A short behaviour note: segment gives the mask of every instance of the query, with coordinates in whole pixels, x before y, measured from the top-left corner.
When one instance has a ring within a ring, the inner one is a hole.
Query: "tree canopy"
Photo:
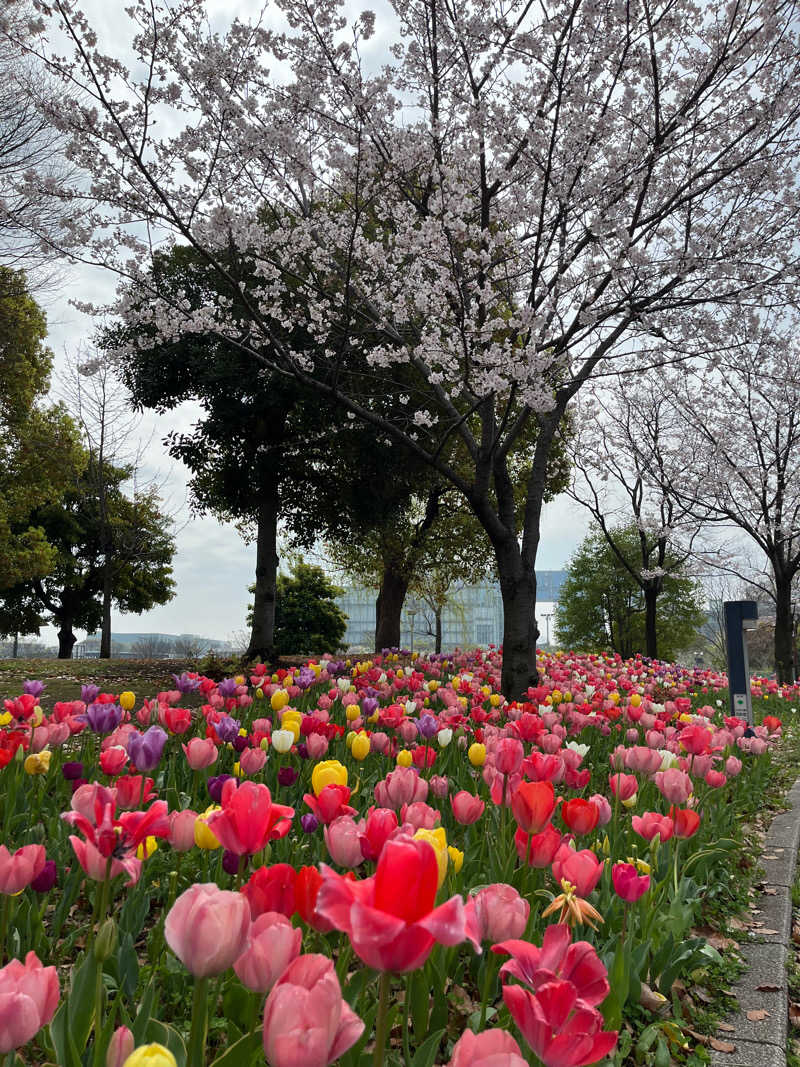
[[[289,575],[279,574],[277,582],[275,633],[276,652],[287,655],[309,655],[337,652],[347,627],[347,618],[335,602],[335,598],[343,591],[334,585],[320,567],[296,560]]]
[[[594,530],[587,536],[571,559],[566,579],[561,587],[556,614],[556,637],[561,646],[579,650],[611,649],[626,658],[636,653],[646,654],[644,590],[629,572],[638,565],[640,547],[638,530],[634,524],[612,530],[614,542],[626,562],[611,548],[602,530]],[[663,577],[663,590],[658,600],[656,624],[660,657],[669,661],[691,644],[704,619],[701,591],[694,580],[677,566]]]

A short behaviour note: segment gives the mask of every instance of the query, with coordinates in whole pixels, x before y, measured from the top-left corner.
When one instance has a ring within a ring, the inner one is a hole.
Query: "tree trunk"
[[[534,568],[526,569],[518,545],[515,540],[503,549],[496,548],[497,567],[503,603],[503,619],[504,623],[501,689],[506,699],[527,700],[527,688],[538,685],[538,674],[536,664],[536,643],[539,633],[535,616],[536,596],[536,577]]]
[[[435,612],[435,654],[441,654],[442,650],[442,608],[437,608]]]
[[[103,595],[102,612],[101,635],[99,655],[100,659],[111,659],[111,610],[113,575],[112,570],[112,563],[107,550],[106,557],[103,567]]]
[[[391,564],[384,564],[381,586],[376,602],[376,619],[375,650],[379,653],[385,648],[399,648],[401,641],[401,614],[409,583],[404,575],[393,568]]]
[[[658,588],[652,583],[647,583],[644,588],[645,612],[645,635],[646,655],[654,660],[658,658],[656,623],[657,617],[657,602],[659,594]]]
[[[72,628],[72,619],[67,620],[61,620],[61,626],[57,634],[59,644],[58,655],[58,659],[72,659],[73,648],[77,640]]]
[[[776,575],[776,609],[774,646],[775,654],[775,666],[778,684],[792,684],[794,679],[793,656],[792,614],[791,605],[791,580],[778,580]]]
[[[13,637],[12,656],[13,660],[18,658],[18,643],[19,635],[16,631]]]
[[[270,662],[274,656],[274,633],[277,571],[279,562],[277,550],[277,525],[279,505],[277,481],[268,487],[264,486],[259,503],[257,520],[256,575],[250,640],[246,655],[248,659],[260,658],[265,662]]]

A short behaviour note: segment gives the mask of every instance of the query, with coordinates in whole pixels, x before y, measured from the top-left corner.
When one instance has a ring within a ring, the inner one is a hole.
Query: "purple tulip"
[[[172,674],[177,690],[184,694],[190,692],[196,691],[200,685],[200,680],[197,678],[191,678],[185,671],[178,675]]]
[[[298,776],[298,772],[294,767],[288,766],[280,768],[277,776],[279,785],[284,786],[291,786],[296,780]]]
[[[220,741],[225,742],[233,742],[235,738],[239,736],[240,722],[227,715],[222,715],[218,722],[214,723],[214,729]]]
[[[379,701],[375,697],[367,696],[361,699],[361,708],[363,716],[367,718],[377,710]]]
[[[433,737],[438,732],[439,728],[437,720],[431,714],[423,714],[419,719],[417,725],[420,733],[424,738],[429,739]]]
[[[35,698],[39,698],[46,688],[46,686],[43,682],[36,680],[27,680],[23,682],[22,690],[24,694],[32,695]]]
[[[245,736],[237,735],[231,743],[234,749],[239,753],[249,746],[249,739]]]
[[[319,828],[319,821],[313,813],[307,813],[301,816],[300,821],[303,831],[308,834],[313,833]]]
[[[233,778],[232,774],[220,774],[222,775],[209,777],[207,783],[207,787],[210,798],[214,803],[221,803],[222,792],[225,782]]]
[[[88,706],[85,715],[77,717],[88,723],[91,730],[99,734],[106,734],[112,732],[119,724],[123,716],[122,708],[112,703],[93,703]]]
[[[100,692],[99,687],[92,684],[81,686],[81,701],[88,705],[93,703],[96,699]]]
[[[299,757],[304,760],[309,758],[309,755],[307,746],[303,741],[296,746],[296,752]]]
[[[83,777],[84,771],[83,764],[80,762],[67,762],[62,765],[62,774],[64,779],[72,781]]]
[[[238,874],[240,859],[241,857],[236,853],[229,850],[224,850],[222,857],[222,866],[224,871],[232,876]]]
[[[55,860],[47,860],[42,870],[39,874],[30,884],[32,889],[38,893],[45,893],[52,889],[56,882],[57,878],[57,869]]]
[[[168,735],[160,726],[153,725],[143,734],[135,733],[130,736],[127,746],[127,753],[139,772],[152,771],[160,761]]]
[[[226,698],[235,696],[237,692],[238,686],[235,680],[231,678],[225,679],[218,683],[217,690],[219,696]]]
[[[299,672],[295,683],[302,691],[308,688],[316,682],[316,673],[311,669],[307,667],[302,667]]]

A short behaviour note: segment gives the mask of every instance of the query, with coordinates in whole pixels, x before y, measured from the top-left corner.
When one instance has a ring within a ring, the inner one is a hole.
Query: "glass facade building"
[[[503,625],[502,600],[498,583],[485,582],[478,585],[465,586],[454,591],[442,615],[442,650],[449,651],[456,647],[467,648],[501,644]],[[348,626],[343,641],[347,649],[369,651],[374,649],[376,590],[350,586],[336,601],[348,618]],[[407,597],[402,616],[401,643],[403,647],[421,650],[434,648],[435,619],[433,613],[423,602]],[[551,615],[567,571],[538,571],[537,576],[538,595],[537,614],[543,642],[550,626],[546,616]]]

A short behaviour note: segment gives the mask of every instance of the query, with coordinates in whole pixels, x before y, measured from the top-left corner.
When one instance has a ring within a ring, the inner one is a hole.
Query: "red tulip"
[[[545,1067],[583,1067],[601,1060],[613,1050],[617,1042],[617,1032],[603,1032],[604,1021],[600,1012],[579,1002],[575,987],[571,982],[556,980],[543,984],[536,994],[519,986],[506,985],[503,989],[503,999],[528,1044]]]
[[[673,822],[674,828],[674,833],[677,838],[684,839],[692,837],[697,831],[700,825],[701,819],[700,815],[695,811],[691,809],[682,809],[671,806],[669,815]]]
[[[126,749],[121,746],[112,746],[100,753],[99,761],[101,769],[104,774],[111,776],[118,775],[122,770],[128,761],[128,755]]]
[[[254,871],[248,881],[240,890],[249,903],[251,916],[254,921],[262,914],[269,912],[279,912],[289,918],[295,913],[295,886],[297,875],[293,867],[282,862],[269,867],[263,866]]]
[[[522,829],[518,829],[515,836],[515,846],[520,860],[530,866],[539,869],[549,867],[562,843],[562,834],[549,822],[540,834],[530,835],[526,834]]]
[[[610,989],[606,969],[592,945],[585,941],[572,943],[570,928],[563,924],[551,924],[545,930],[541,948],[520,940],[511,940],[493,946],[492,951],[497,954],[508,955],[512,957],[501,966],[500,975],[503,981],[513,977],[529,986],[535,993],[543,985],[556,979],[569,981],[576,989],[579,997],[588,1006],[597,1006],[605,999]]]
[[[378,808],[371,808],[363,825],[359,829],[359,839],[362,855],[366,860],[377,861],[386,842],[398,827],[398,818],[395,812],[390,809]]]
[[[650,887],[650,875],[639,875],[636,868],[632,864],[624,863],[615,863],[612,868],[612,880],[615,891],[622,900],[628,903],[632,903],[638,900]]]
[[[692,724],[685,727],[678,736],[678,738],[685,750],[691,754],[696,755],[701,754],[708,751],[710,742],[710,732],[706,727],[699,724]]]
[[[294,897],[296,912],[305,923],[320,932],[324,933],[334,929],[332,925],[317,913],[316,906],[319,889],[323,880],[321,873],[315,866],[303,866],[297,873],[294,889]]]
[[[375,876],[359,881],[351,881],[338,875],[326,866],[322,865],[323,881],[317,900],[317,912],[337,929],[347,932],[357,956],[376,970],[403,974],[424,965],[436,941],[449,946],[461,943],[467,934],[463,900],[456,896],[436,908],[435,904],[438,882],[438,863],[435,851],[429,843],[421,840],[395,839],[387,842],[379,858]]]
[[[303,799],[321,823],[328,824],[343,815],[354,815],[357,811],[347,803],[350,797],[351,791],[347,786],[336,784],[331,784],[324,787],[317,796],[310,794],[305,794]]]
[[[169,731],[174,734],[183,734],[188,731],[192,724],[192,715],[191,710],[186,708],[168,707],[164,713],[163,718],[164,723]]]
[[[574,833],[580,836],[590,833],[597,826],[599,819],[599,808],[590,801],[576,797],[565,802],[561,805],[560,814],[566,826]]]
[[[537,834],[542,831],[550,820],[555,806],[554,788],[551,781],[542,782],[524,782],[512,793],[511,804],[512,812],[519,826],[528,834]]]
[[[224,784],[221,797],[222,809],[211,814],[207,821],[209,827],[225,849],[237,855],[252,855],[262,850],[270,841],[282,838],[288,834],[294,814],[294,808],[272,803],[269,789],[265,785],[247,781],[238,786],[236,779],[229,779]]]

